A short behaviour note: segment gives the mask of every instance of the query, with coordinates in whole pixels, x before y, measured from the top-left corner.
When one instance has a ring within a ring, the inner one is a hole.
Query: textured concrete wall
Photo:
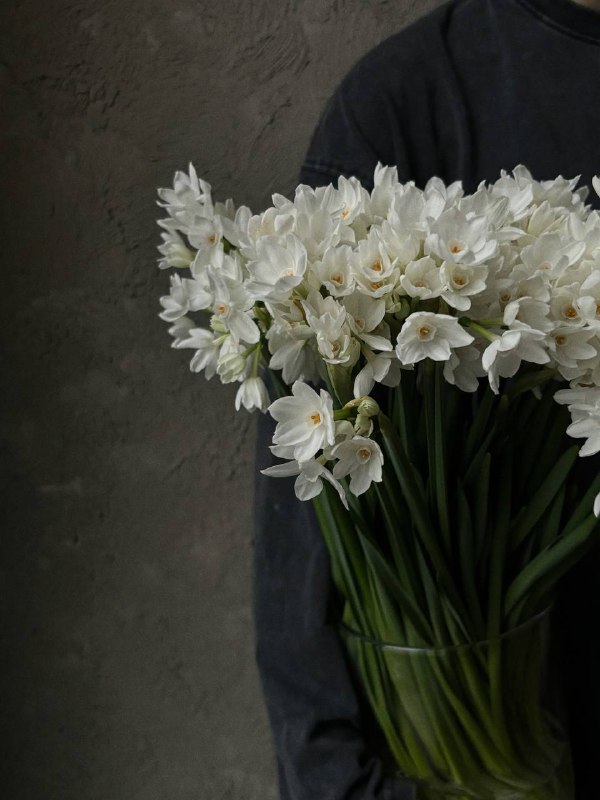
[[[155,190],[192,159],[220,198],[230,196],[259,209],[273,191],[290,192],[319,110],[338,79],[362,52],[435,4],[435,0],[284,0],[158,1],[3,0],[0,26],[2,275],[2,459],[4,524],[2,529],[3,683],[1,723],[9,735],[2,762],[2,796],[12,800],[267,800],[276,796],[270,737],[254,663],[250,592],[253,418],[233,412],[233,391],[188,372],[189,353],[172,351],[157,300],[167,289],[167,276],[156,269]]]

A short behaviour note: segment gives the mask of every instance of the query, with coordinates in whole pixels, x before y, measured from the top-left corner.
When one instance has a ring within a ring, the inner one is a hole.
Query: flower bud
[[[372,398],[367,396],[362,399],[358,406],[358,414],[363,415],[367,417],[372,417],[378,415],[380,411],[380,408],[377,402]]]
[[[373,430],[373,422],[368,416],[358,413],[354,425],[355,435],[369,437]]]
[[[243,374],[246,368],[246,359],[241,355],[237,353],[230,353],[220,357],[217,367],[217,372],[223,383],[233,382]]]
[[[224,334],[228,333],[228,329],[221,318],[215,315],[213,315],[210,320],[210,326],[215,333]]]

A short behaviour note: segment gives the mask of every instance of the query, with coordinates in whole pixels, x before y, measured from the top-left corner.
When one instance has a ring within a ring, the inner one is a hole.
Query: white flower
[[[385,300],[381,298],[374,298],[360,293],[356,293],[347,297],[343,301],[350,327],[354,334],[369,345],[372,349],[388,351],[393,349],[389,336],[389,327],[386,323],[382,324],[385,314]]]
[[[168,230],[160,234],[163,242],[158,248],[163,257],[158,261],[159,268],[163,269],[171,267],[181,268],[188,267],[194,258],[195,254],[188,248],[180,235],[175,231]]]
[[[235,400],[235,407],[237,411],[243,406],[246,410],[251,411],[258,409],[262,412],[266,411],[270,400],[266,386],[262,378],[257,376],[248,378],[242,382],[237,392]]]
[[[565,326],[557,328],[552,332],[549,343],[554,361],[562,367],[573,368],[577,367],[579,361],[598,356],[597,349],[588,341],[595,335],[595,331],[588,329],[575,329]]]
[[[397,339],[396,352],[399,360],[404,364],[413,364],[430,357],[433,361],[445,361],[449,359],[453,348],[466,346],[473,341],[474,337],[463,328],[455,317],[429,312],[417,312],[410,315],[405,321]]]
[[[307,266],[307,255],[305,247],[299,239],[292,234],[288,234],[284,237],[274,236],[268,236],[259,240],[256,245],[256,259],[248,263],[248,270],[252,279],[247,285],[248,291],[257,299],[263,300],[282,301],[287,299],[295,287],[302,282]]]
[[[178,318],[168,330],[168,333],[175,338],[171,346],[174,348],[178,348],[182,342],[188,339],[191,330],[196,327],[195,322],[190,318],[186,316]]]
[[[333,297],[340,297],[354,292],[355,281],[350,265],[351,248],[347,245],[342,245],[336,248],[329,249],[324,255],[322,260],[315,263],[311,274],[318,279],[317,290],[323,284]]]
[[[164,188],[158,189],[158,195],[163,202],[157,203],[166,209],[170,216],[177,220],[185,220],[188,215],[194,215],[200,213],[207,217],[212,217],[214,212],[211,196],[211,185],[198,178],[194,167],[190,162],[189,167],[189,175],[179,170],[175,174],[172,188]]]
[[[482,354],[482,366],[487,373],[491,388],[497,395],[500,377],[513,377],[519,369],[522,360],[538,364],[547,363],[550,359],[546,347],[546,334],[540,331],[526,328],[506,331],[489,345]]]
[[[331,396],[322,388],[319,396],[309,385],[297,380],[292,387],[292,395],[275,400],[268,408],[269,413],[278,422],[273,438],[275,444],[293,448],[293,458],[299,462],[309,461],[316,453],[326,445],[333,445],[334,439],[333,403]]]
[[[340,221],[345,225],[350,225],[360,215],[368,211],[370,200],[369,194],[356,177],[347,178],[341,175],[338,180],[337,191],[337,198],[340,203],[340,209],[339,213]]]
[[[392,291],[399,277],[399,271],[388,255],[382,242],[377,228],[372,227],[366,238],[359,241],[357,249],[352,253],[352,267],[359,290],[374,297],[380,297]]]
[[[586,438],[587,440],[579,450],[579,455],[583,457],[596,454],[600,451],[600,386],[561,390],[555,392],[554,399],[560,404],[567,404],[573,421],[567,429],[567,434],[575,438]],[[593,509],[596,514],[596,502]]]
[[[585,243],[571,240],[559,231],[552,231],[544,233],[530,245],[523,247],[520,256],[529,273],[533,274],[539,270],[543,271],[547,276],[557,278],[565,270],[579,259],[585,250]]]
[[[406,267],[403,274],[400,278],[400,284],[402,288],[409,297],[415,297],[423,299],[427,299],[437,297],[441,294],[442,288],[440,276],[440,268],[430,256],[426,256],[419,259],[409,262]]]
[[[581,317],[581,312],[579,302],[580,287],[577,283],[573,285],[554,290],[550,305],[551,313],[556,321],[562,324],[577,327],[583,327],[584,321]]]
[[[433,254],[445,261],[459,263],[472,266],[479,264],[493,256],[497,249],[497,242],[493,236],[493,232],[489,231],[489,222],[485,216],[467,218],[465,214],[455,207],[450,207],[431,225],[431,231],[425,241],[425,254]]]
[[[217,362],[217,372],[221,380],[224,384],[242,380],[246,377],[249,369],[249,364],[247,359],[242,353],[241,347],[234,342],[231,337],[228,336],[227,345],[222,346]]]
[[[266,336],[271,357],[268,368],[282,370],[282,377],[285,383],[290,385],[296,380],[306,380],[314,383],[318,382],[319,376],[317,355],[314,348],[307,344],[315,338],[315,332],[307,325],[303,323],[287,324],[275,322],[268,330]]]
[[[219,319],[238,341],[242,341],[252,344],[258,342],[260,336],[260,332],[251,315],[251,311],[254,301],[246,290],[243,284],[237,284],[231,281],[216,279],[213,281],[214,293],[212,309],[214,315]]]
[[[471,345],[454,350],[444,365],[443,376],[449,383],[457,386],[461,391],[470,392],[476,391],[479,385],[478,377],[483,377],[486,373],[482,366],[481,359],[481,354],[477,348]]]
[[[375,220],[382,220],[386,218],[395,194],[399,187],[397,167],[393,166],[383,166],[379,161],[374,170],[374,187],[371,193],[370,206],[370,210],[372,215]]]
[[[471,307],[471,296],[483,292],[486,288],[486,280],[488,273],[487,265],[469,265],[445,260],[440,267],[440,278],[442,285],[441,295],[448,305],[459,310],[464,311]]]
[[[553,323],[549,318],[549,306],[546,302],[527,296],[516,300],[512,301],[507,304],[504,310],[503,317],[503,322],[505,326],[517,328],[525,326],[545,332],[550,331],[553,327]]]
[[[363,345],[362,352],[367,362],[356,375],[354,383],[353,392],[355,398],[361,397],[370,393],[376,382],[391,387],[395,387],[400,383],[401,373],[401,366],[395,352],[387,352],[375,353],[367,347]]]
[[[306,321],[316,335],[317,347],[325,362],[331,364],[340,364],[350,367],[354,365],[358,359],[360,351],[360,344],[352,335],[345,308],[332,297],[323,298],[319,292],[313,291],[308,294],[307,300],[301,302],[306,314]]]
[[[294,459],[287,462],[261,470],[261,474],[273,477],[288,477],[298,475],[294,486],[296,497],[302,501],[308,500],[320,494],[323,488],[323,479],[327,480],[337,491],[344,506],[348,510],[348,505],[343,488],[326,467],[317,460],[310,459],[301,463]]]
[[[170,294],[161,297],[160,302],[164,310],[159,313],[159,317],[168,322],[174,322],[189,312],[205,309],[212,299],[202,284],[194,279],[182,279],[178,273],[170,276],[171,285]]]
[[[332,455],[339,459],[333,469],[333,475],[337,480],[350,475],[350,491],[357,496],[366,492],[372,482],[380,482],[382,478],[383,455],[378,444],[372,440],[361,436],[356,436],[351,439],[342,442],[333,449]]]
[[[174,346],[179,349],[190,348],[197,350],[190,362],[190,370],[197,373],[203,371],[207,380],[211,379],[216,374],[218,358],[223,337],[217,337],[209,330],[202,328],[191,328],[188,333],[187,337],[179,340]]]
[[[222,246],[222,227],[219,217],[208,218],[199,216],[190,221],[186,228],[187,235],[190,243],[194,248],[198,250],[199,258],[206,262],[210,261],[213,253]]]

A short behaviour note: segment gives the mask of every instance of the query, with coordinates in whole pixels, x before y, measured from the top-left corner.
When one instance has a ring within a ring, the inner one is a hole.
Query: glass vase
[[[349,655],[402,776],[416,782],[418,800],[574,800],[574,791],[570,752],[558,691],[549,660],[549,615],[547,611],[515,629],[490,640],[449,647],[416,648],[372,639],[342,625],[341,634]]]

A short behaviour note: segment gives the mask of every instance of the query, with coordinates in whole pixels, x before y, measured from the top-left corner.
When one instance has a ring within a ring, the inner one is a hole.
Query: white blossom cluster
[[[556,400],[568,404],[573,420],[567,433],[585,439],[580,455],[600,452],[600,214],[585,203],[588,187],[575,188],[579,178],[536,181],[523,165],[466,195],[459,181],[447,185],[433,177],[422,190],[412,182],[399,183],[396,168],[377,165],[370,194],[355,178],[340,177],[337,184],[316,189],[299,185],[292,201],[276,193],[271,207],[256,216],[245,206],[236,209],[232,202],[213,203],[210,185],[198,178],[191,164],[188,173],[176,172],[173,189],[159,189],[159,203],[165,210],[159,266],[186,269],[171,276],[171,292],[160,300],[175,348],[192,348],[191,370],[239,384],[235,408],[268,410],[277,422],[272,451],[285,462],[265,472],[274,475],[297,475],[296,492],[303,500],[318,494],[325,479],[345,495],[340,480],[347,477],[352,494],[362,494],[373,481],[381,480],[382,452],[371,436],[375,403],[368,397],[376,382],[392,388],[400,383],[402,371],[426,359],[443,362],[444,379],[466,392],[474,392],[483,377],[497,394],[501,379],[513,377],[526,364],[547,365],[563,383]],[[353,391],[354,422],[334,412],[331,394],[310,388],[334,373],[345,374]],[[279,371],[292,393],[271,403],[259,371],[262,364]],[[209,312],[209,326],[199,326],[190,313]],[[600,194],[600,179],[593,178],[594,189]]]

